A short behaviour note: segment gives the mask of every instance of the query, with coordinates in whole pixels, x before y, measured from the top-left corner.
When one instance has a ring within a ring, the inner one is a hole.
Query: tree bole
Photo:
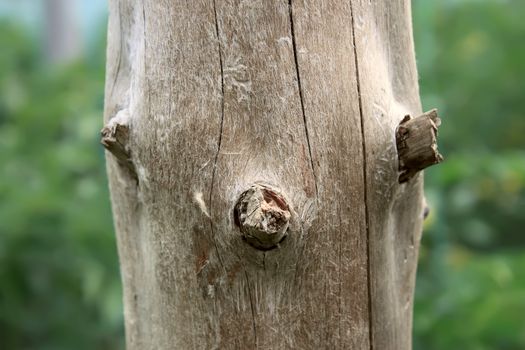
[[[414,173],[410,180],[401,185],[395,132],[404,115],[421,115],[408,0],[385,1],[213,0],[188,2],[177,0],[110,0],[106,84],[104,145],[108,148],[107,165],[123,283],[127,349],[410,349],[413,290],[424,207],[421,176]],[[126,142],[120,141],[118,131],[126,131]]]

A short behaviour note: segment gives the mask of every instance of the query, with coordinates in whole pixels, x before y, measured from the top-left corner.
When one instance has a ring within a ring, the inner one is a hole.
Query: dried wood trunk
[[[368,1],[268,0],[110,0],[105,119],[107,127],[103,133],[108,150],[107,161],[124,290],[127,349],[410,349],[413,290],[423,211],[422,182],[420,174],[400,185],[395,135],[396,128],[405,115],[420,113],[409,0]]]

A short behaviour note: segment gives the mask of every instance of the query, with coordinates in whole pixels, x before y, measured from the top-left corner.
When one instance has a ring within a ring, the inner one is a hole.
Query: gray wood
[[[383,1],[372,4],[366,1],[266,0],[206,0],[188,2],[179,0],[110,0],[104,140],[109,150],[107,162],[124,289],[127,348],[136,349],[410,349],[414,275],[423,210],[420,176],[400,185],[394,132],[403,115],[420,113],[408,1]],[[270,216],[260,210],[254,220],[244,211],[241,223],[233,214],[237,203],[244,203],[255,212],[264,206],[286,221],[276,226],[265,225]],[[259,246],[249,239],[270,227],[274,236]],[[271,189],[271,199],[265,198],[263,189]],[[118,137],[117,130],[126,130],[126,137]],[[258,189],[247,197],[242,194],[251,189]]]
[[[413,292],[423,213],[422,176],[417,176],[406,184],[398,185],[398,164],[395,139],[395,130],[404,115],[421,115],[412,33],[410,1],[394,0],[372,2],[365,0],[353,0],[354,20],[360,91],[365,140],[366,202],[368,219],[369,263],[371,307],[370,320],[373,349],[411,349],[411,339]]]

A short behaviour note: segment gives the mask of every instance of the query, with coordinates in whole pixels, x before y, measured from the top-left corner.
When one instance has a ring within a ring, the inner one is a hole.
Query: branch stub
[[[246,191],[242,193],[234,208],[234,222],[239,227],[244,239],[251,245],[256,248],[262,250],[269,250],[277,247],[280,242],[285,238],[289,226],[291,215],[290,208],[283,195],[276,190],[264,185],[258,184],[252,186]]]
[[[440,163],[443,159],[442,155],[438,152],[437,141],[438,128],[441,122],[436,109],[433,109],[413,119],[409,115],[405,116],[399,125],[396,131],[396,140],[399,162],[399,169],[400,173],[398,181],[402,183],[406,182],[416,175],[420,171],[432,165]]]
[[[104,147],[107,150],[115,157],[120,165],[128,170],[131,176],[136,180],[137,180],[136,170],[131,158],[129,150],[127,146],[129,137],[129,126],[115,122],[110,123],[101,130],[101,143]]]

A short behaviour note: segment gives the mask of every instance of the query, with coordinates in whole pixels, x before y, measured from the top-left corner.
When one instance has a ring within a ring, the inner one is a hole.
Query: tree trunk
[[[104,143],[108,150],[107,163],[123,281],[127,348],[136,349],[410,349],[413,291],[423,212],[422,179],[419,174],[400,185],[395,130],[404,116],[421,114],[412,36],[410,0],[365,1],[271,0],[110,0]]]

